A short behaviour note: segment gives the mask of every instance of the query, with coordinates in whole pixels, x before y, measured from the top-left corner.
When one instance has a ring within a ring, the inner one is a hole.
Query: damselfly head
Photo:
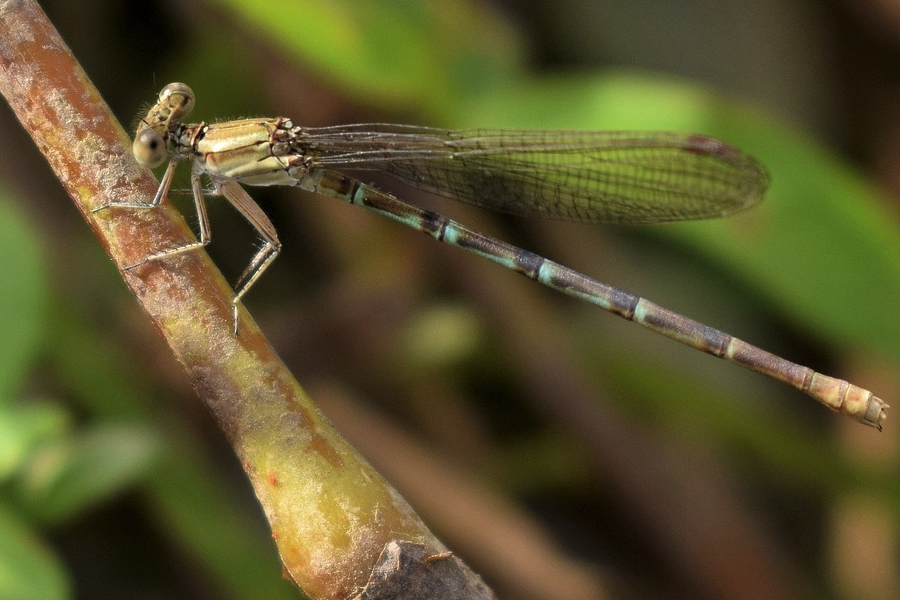
[[[168,139],[170,134],[180,123],[181,119],[191,111],[194,105],[195,97],[190,87],[182,83],[171,83],[164,87],[160,93],[156,104],[151,107],[139,123],[133,144],[133,154],[137,162],[143,166],[153,168],[160,166],[165,160],[168,154]]]
[[[132,150],[134,157],[138,163],[142,166],[153,169],[161,165],[167,157],[168,153],[167,143],[161,134],[151,128],[139,128],[134,141]]]

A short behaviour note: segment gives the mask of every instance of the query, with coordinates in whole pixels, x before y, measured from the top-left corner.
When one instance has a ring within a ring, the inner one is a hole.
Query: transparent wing
[[[765,168],[752,157],[714,137],[666,132],[483,130],[446,130],[402,125],[362,124],[300,130],[291,148],[308,156],[311,166],[333,169],[375,170],[388,172],[411,186],[482,207],[518,215],[587,222],[646,223],[717,217],[740,211],[761,200],[770,178]]]

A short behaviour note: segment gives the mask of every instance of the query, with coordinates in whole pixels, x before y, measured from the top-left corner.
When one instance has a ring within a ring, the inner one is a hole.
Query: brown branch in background
[[[250,479],[267,516],[288,574],[313,599],[378,598],[493,598],[493,593],[428,531],[404,500],[328,425],[249,318],[243,313],[240,336],[233,336],[230,309],[231,290],[204,252],[190,252],[169,260],[149,263],[122,275],[229,438]],[[128,137],[37,4],[29,0],[0,0],[0,90],[120,270],[148,255],[191,237],[182,219],[171,209],[148,210],[117,208],[91,212],[114,202],[149,203],[157,188],[156,180],[132,160]]]

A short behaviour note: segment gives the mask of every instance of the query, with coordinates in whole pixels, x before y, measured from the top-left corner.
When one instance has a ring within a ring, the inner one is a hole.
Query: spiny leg
[[[227,181],[218,185],[217,189],[218,193],[225,197],[247,220],[265,241],[235,284],[232,302],[233,330],[236,336],[238,332],[238,306],[241,299],[280,253],[282,246],[279,240],[274,226],[262,210],[240,185],[232,181]]]
[[[140,208],[144,209],[155,208],[159,206],[164,198],[168,196],[174,172],[179,161],[172,159],[168,165],[152,202],[148,204],[139,202],[111,202],[102,206],[93,209],[91,212],[95,214],[110,208],[122,207],[127,208]]]
[[[204,194],[199,173],[194,172],[191,179],[193,196],[200,229],[198,241],[189,243],[152,254],[133,264],[125,267],[125,270],[131,270],[146,263],[166,257],[177,255],[185,252],[204,247],[209,244],[211,237],[208,217],[205,205]],[[134,206],[144,208],[153,208],[158,206],[163,197],[167,196],[171,183],[174,161],[172,161],[163,178],[153,204],[148,205],[142,204]],[[117,204],[117,206],[132,206],[123,204]]]

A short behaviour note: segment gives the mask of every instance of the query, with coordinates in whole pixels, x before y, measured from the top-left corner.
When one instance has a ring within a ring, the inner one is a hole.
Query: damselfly
[[[192,160],[192,190],[199,221],[199,240],[150,255],[127,269],[204,246],[211,241],[201,176],[206,174],[215,188],[257,229],[264,242],[235,286],[232,303],[234,332],[238,330],[238,303],[282,249],[273,224],[238,183],[250,185],[291,185],[362,206],[442,241],[481,256],[563,293],[586,301],[682,343],[786,383],[862,423],[881,429],[887,405],[870,391],[791,362],[717,330],[520,248],[475,232],[444,216],[417,207],[332,169],[382,170],[413,186],[468,203],[512,214],[599,223],[650,223],[724,216],[747,208],[760,201],[769,183],[769,174],[756,160],[713,136],[658,132],[474,130],[453,131],[401,125],[363,124],[318,128],[302,128],[285,118],[248,119],[215,124],[180,122],[194,106],[194,94],[186,84],[174,83],[165,87],[138,127],[132,151],[140,165],[154,168],[171,159],[152,204],[115,204],[138,208],[157,207],[167,195],[177,163]]]

